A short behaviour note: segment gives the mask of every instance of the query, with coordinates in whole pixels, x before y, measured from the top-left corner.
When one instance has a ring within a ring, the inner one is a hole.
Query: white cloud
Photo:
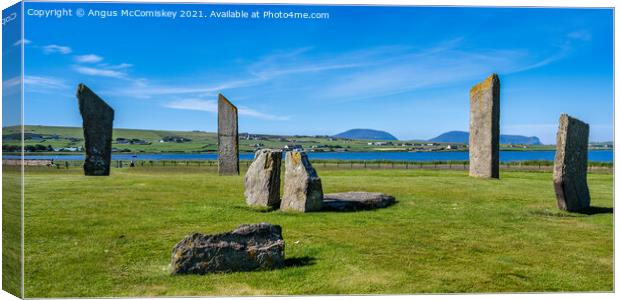
[[[174,101],[164,105],[164,107],[176,109],[189,110],[201,111],[208,112],[217,113],[217,105],[216,101],[205,100],[197,99],[189,99],[187,100]]]
[[[2,86],[3,84],[3,90],[7,90],[18,86],[21,84],[21,76],[16,76],[3,81]]]
[[[576,31],[570,32],[567,36],[570,38],[575,40],[588,41],[591,39],[591,33],[586,30],[578,30]]]
[[[70,47],[51,44],[53,45],[49,45],[43,46],[43,50],[44,54],[52,54],[56,53],[63,54],[68,54],[72,52],[72,50]]]
[[[217,113],[218,108],[217,106],[217,102],[213,100],[192,99],[183,100],[170,102],[164,105],[164,107],[176,109],[188,110],[201,111],[213,113]],[[239,115],[257,118],[267,120],[277,121],[281,121],[288,120],[290,117],[283,116],[279,116],[263,113],[247,107],[239,106],[238,111]]]
[[[44,93],[57,93],[66,89],[70,87],[62,80],[56,78],[44,76],[38,76],[28,75],[23,78],[24,87],[25,91],[29,92]],[[16,92],[20,91],[21,87],[22,80],[20,76],[16,76],[3,81],[3,93],[7,94]]]
[[[89,67],[81,66],[75,66],[74,69],[79,73],[92,76],[100,76],[105,77],[118,78],[122,79],[126,78],[127,74],[124,72],[113,70],[98,68]]]
[[[37,87],[49,89],[59,89],[68,88],[69,86],[62,80],[55,78],[43,76],[32,76],[28,75],[24,77],[24,84],[27,89],[31,87]]]
[[[125,69],[129,68],[133,66],[134,65],[126,63],[122,63],[117,65],[111,65],[105,64],[99,65],[108,69],[114,69],[116,70],[121,69]]]
[[[79,63],[97,63],[102,61],[103,59],[103,57],[93,54],[89,54],[87,55],[83,55],[75,56],[74,59]]]
[[[14,43],[13,42],[13,46],[18,46],[22,44],[22,42],[25,46],[26,45],[31,43],[31,41],[26,39],[21,39],[19,40]]]
[[[253,117],[261,119],[276,121],[285,121],[290,119],[290,117],[286,116],[279,116],[263,113],[246,107],[240,106],[239,108],[238,106],[238,111],[239,115]]]

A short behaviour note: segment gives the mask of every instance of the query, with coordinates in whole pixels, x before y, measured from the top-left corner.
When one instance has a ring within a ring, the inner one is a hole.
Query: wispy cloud
[[[585,30],[579,30],[571,32],[567,35],[567,36],[572,39],[584,41],[588,41],[591,40],[591,34],[589,31]]]
[[[28,75],[23,78],[24,87],[25,91],[29,92],[44,93],[56,93],[61,92],[66,90],[70,87],[64,80],[52,77],[46,76],[40,76]],[[3,81],[3,92],[7,94],[11,93],[15,93],[21,89],[20,85],[22,82],[21,76],[16,76]]]
[[[301,98],[343,102],[373,99],[425,89],[478,80],[493,72],[503,75],[521,72],[545,66],[567,57],[579,42],[590,38],[587,31],[581,30],[567,33],[563,41],[545,55],[525,49],[485,49],[468,47],[466,38],[456,38],[443,41],[432,46],[386,45],[344,52],[330,53],[310,47],[277,51],[259,58],[244,67],[241,63],[230,68],[231,72],[205,74],[206,78],[195,76],[187,80],[165,80],[157,78],[135,79],[128,74],[131,64],[126,63],[115,65],[100,62],[96,67],[80,65],[73,67],[78,72],[86,75],[125,79],[122,90],[111,86],[107,93],[111,95],[144,99],[166,100],[171,96],[194,100],[173,101],[166,105],[170,108],[215,111],[214,102],[201,99],[215,96],[219,92],[234,91],[243,98],[245,89],[252,92],[251,99],[260,95],[281,95],[284,90]],[[266,119],[287,119],[246,109],[243,115]]]
[[[121,93],[138,98],[150,98],[169,95],[191,95],[195,97],[202,97],[215,96],[218,92],[263,85],[280,78],[285,78],[296,75],[317,75],[323,72],[356,68],[369,63],[358,61],[353,63],[351,58],[344,59],[340,57],[329,59],[316,60],[311,56],[305,56],[311,48],[302,48],[289,51],[284,51],[265,56],[233,76],[229,75],[233,79],[205,80],[205,84],[168,84],[160,82],[156,83],[143,79],[131,89],[124,89]],[[255,112],[249,110],[246,114],[260,116]],[[119,90],[111,93],[118,94]],[[106,68],[111,69],[113,65]]]
[[[85,55],[79,55],[74,57],[75,61],[79,63],[97,63],[102,61],[103,59],[103,57],[93,54],[89,54]]]
[[[212,100],[192,99],[188,99],[186,100],[182,100],[170,102],[165,104],[164,107],[176,109],[188,110],[201,111],[213,113],[217,113],[217,102]],[[257,118],[267,120],[278,121],[282,121],[290,119],[286,116],[278,116],[270,114],[263,113],[253,109],[247,107],[239,106],[238,111],[239,115]]]
[[[25,46],[26,45],[31,43],[31,41],[26,39],[21,39],[19,40],[14,43],[13,42],[13,46],[18,46],[22,44],[22,42]]]
[[[21,76],[16,76],[3,81],[2,85],[4,90],[11,89],[17,87],[21,84]]]
[[[52,77],[28,75],[24,77],[24,91],[31,93],[51,93],[55,94],[62,93],[68,90],[70,87],[64,80]],[[2,91],[7,94],[12,94],[20,92],[22,80],[20,76],[16,76],[8,79],[2,82]]]
[[[70,47],[51,44],[53,45],[47,45],[42,47],[44,55],[45,54],[52,54],[56,53],[63,54],[68,54],[72,52],[72,50]]]
[[[134,65],[126,63],[122,63],[117,65],[107,64],[98,64],[98,66],[103,68],[115,70],[124,69],[130,68]]]
[[[63,80],[51,77],[43,76],[33,76],[29,75],[24,77],[24,84],[27,88],[32,86],[33,87],[41,87],[49,89],[63,89],[69,87]]]
[[[93,76],[100,76],[105,77],[116,78],[121,79],[126,78],[127,74],[124,72],[116,70],[112,70],[103,68],[98,68],[82,66],[74,66],[74,70],[79,73],[81,74]]]

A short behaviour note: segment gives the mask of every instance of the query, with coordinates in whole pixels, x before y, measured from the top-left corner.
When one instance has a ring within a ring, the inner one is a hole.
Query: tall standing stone
[[[575,118],[571,117],[566,114],[562,114],[560,118],[556,142],[556,153],[555,157],[553,178],[558,208],[569,211],[580,211],[590,206],[590,196],[587,181],[588,147],[589,129],[589,125]]]
[[[237,108],[225,97],[221,94],[219,94],[218,99],[218,169],[219,175],[239,175],[239,158],[238,135],[238,115]]]
[[[491,178],[499,178],[499,144],[500,92],[500,83],[497,74],[492,74],[483,81],[473,87],[470,92],[470,119],[469,152],[469,175],[474,177]]]
[[[245,191],[246,203],[251,206],[268,207],[278,208],[280,205],[280,174],[282,155],[282,150],[261,149],[256,151],[254,160],[248,169],[245,176]]]
[[[83,128],[85,143],[85,150],[86,154],[83,167],[85,175],[100,176],[108,176],[110,172],[111,154],[111,147],[113,131],[114,110],[106,103],[86,86],[83,84],[79,84],[77,90],[77,96],[79,108],[83,121]]]
[[[305,152],[299,151],[291,151],[286,153],[285,162],[284,193],[280,209],[285,210],[304,212],[309,211],[316,211],[322,209],[323,194],[321,181],[316,171],[311,164]]]

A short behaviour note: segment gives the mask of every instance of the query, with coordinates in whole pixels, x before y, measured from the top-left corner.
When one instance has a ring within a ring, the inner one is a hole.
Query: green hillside
[[[426,141],[416,141],[362,140],[324,136],[289,136],[240,133],[240,152],[253,152],[259,148],[278,148],[298,146],[308,151],[318,152],[325,151],[463,151],[467,150],[466,144],[450,143],[434,143]],[[160,153],[171,152],[194,153],[217,152],[217,136],[215,132],[193,131],[178,131],[127,129],[119,128],[114,130],[112,147],[114,152],[140,153]],[[75,127],[25,125],[24,130],[25,142],[28,152],[45,153],[53,152],[62,153],[79,152],[84,143],[81,127]],[[19,127],[4,127],[3,132],[3,152],[14,152],[19,143],[20,135]],[[543,145],[521,147],[517,145],[505,145],[501,150],[553,150],[555,146]]]
[[[150,153],[173,152],[217,152],[217,134],[213,132],[195,131],[176,131],[125,129],[114,129],[112,147],[118,152],[143,152]],[[368,145],[379,141],[354,140],[324,136],[291,136],[263,135],[240,133],[240,152],[253,152],[258,148],[282,148],[287,145],[291,146],[298,145],[309,151],[387,151],[392,150],[405,151],[412,146],[401,146],[401,143],[396,143],[381,145]],[[25,145],[39,145],[50,146],[55,149],[66,148],[82,147],[84,142],[81,128],[76,127],[43,126],[31,125],[24,126]],[[3,132],[3,145],[19,145],[19,127],[4,127]],[[182,142],[169,141],[161,142],[166,138],[183,138]],[[121,143],[118,139],[131,140],[135,143]]]

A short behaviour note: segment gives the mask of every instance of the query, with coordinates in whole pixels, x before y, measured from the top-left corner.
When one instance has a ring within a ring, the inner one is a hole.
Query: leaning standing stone
[[[588,147],[589,129],[589,125],[575,118],[571,117],[566,114],[561,114],[557,136],[553,178],[558,208],[569,211],[580,211],[590,206],[590,196],[587,181]]]
[[[278,208],[280,205],[280,174],[282,155],[280,150],[263,149],[256,151],[254,160],[248,169],[245,176],[245,191],[246,203],[251,206],[266,207],[271,207]]]
[[[493,74],[486,79],[473,87],[470,92],[470,124],[469,147],[469,175],[474,177],[493,178],[499,178],[499,147],[500,89],[500,84],[498,76]]]
[[[172,274],[184,274],[188,273],[201,274],[216,272],[226,272],[249,271],[257,269],[272,269],[284,266],[284,251],[285,243],[282,237],[282,231],[280,226],[267,223],[259,223],[261,224],[242,225],[233,231],[225,233],[212,235],[206,235],[195,233],[187,236],[174,247],[172,251],[170,268]]]
[[[226,98],[221,94],[219,94],[218,99],[218,169],[219,175],[239,175],[238,123],[238,117],[237,108]]]
[[[285,165],[284,188],[284,194],[280,208],[284,210],[299,211],[299,212],[314,211],[320,210],[322,206],[323,196],[321,181],[315,170],[312,166],[305,152],[299,151],[286,152]]]
[[[83,167],[85,175],[102,176],[108,176],[110,172],[111,152],[111,147],[113,130],[114,110],[106,103],[86,86],[83,84],[79,84],[77,90],[77,95],[79,110],[83,120],[83,130],[85,142],[85,150],[86,154]]]

